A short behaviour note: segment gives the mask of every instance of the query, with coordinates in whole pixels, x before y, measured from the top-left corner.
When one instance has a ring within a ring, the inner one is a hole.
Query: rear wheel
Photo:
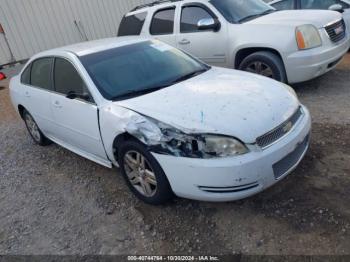
[[[239,69],[245,71],[257,74],[274,79],[278,81],[286,83],[287,82],[287,78],[283,62],[280,57],[275,54],[271,52],[265,51],[259,51],[248,56],[244,59],[239,66]]]
[[[124,142],[119,148],[119,152],[118,157],[121,170],[127,184],[133,193],[140,199],[147,203],[156,205],[168,202],[173,196],[173,194],[170,185],[164,172],[157,161],[149,152],[145,146],[139,142],[134,140],[129,140]]]
[[[23,114],[23,119],[30,135],[34,141],[36,143],[42,146],[44,146],[48,145],[52,143],[49,139],[44,136],[44,135],[40,130],[37,124],[32,116],[28,111],[24,109]]]

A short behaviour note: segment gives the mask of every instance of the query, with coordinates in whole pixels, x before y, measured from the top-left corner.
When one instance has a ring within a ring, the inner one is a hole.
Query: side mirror
[[[90,101],[90,95],[88,93],[78,94],[74,91],[69,91],[66,96],[66,98],[71,99],[81,98],[82,99],[88,101]]]
[[[71,99],[76,99],[78,97],[76,93],[73,91],[69,91],[66,96],[66,98]]]
[[[343,6],[340,4],[333,4],[335,5],[331,5],[329,8],[329,10],[334,11],[336,11],[342,13],[344,12]]]
[[[206,19],[201,19],[197,24],[198,30],[213,30],[215,32],[219,31],[221,27],[221,24],[218,19],[208,18],[204,18]]]

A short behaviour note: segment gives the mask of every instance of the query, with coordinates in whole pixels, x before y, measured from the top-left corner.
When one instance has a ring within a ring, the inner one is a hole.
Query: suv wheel
[[[30,135],[34,141],[36,143],[42,146],[44,146],[48,145],[52,143],[48,138],[46,138],[39,128],[37,124],[34,119],[28,111],[24,109],[23,114],[23,119]]]
[[[118,158],[121,170],[128,186],[137,197],[147,203],[155,205],[166,203],[173,197],[173,193],[171,189],[170,185],[164,172],[155,158],[150,153],[144,145],[137,141],[129,140],[124,142],[119,148]]]
[[[273,53],[265,51],[261,51],[252,54],[248,56],[243,60],[239,66],[239,69],[245,71],[265,76],[276,80],[282,82],[286,83],[287,79],[283,62],[280,57]]]

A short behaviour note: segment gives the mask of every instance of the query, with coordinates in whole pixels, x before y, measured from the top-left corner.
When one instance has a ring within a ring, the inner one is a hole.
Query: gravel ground
[[[311,148],[300,166],[284,180],[263,193],[242,201],[217,204],[178,199],[165,206],[156,207],[147,205],[134,198],[127,188],[118,170],[109,170],[74,154],[56,145],[41,148],[32,142],[23,124],[10,105],[6,80],[0,83],[3,88],[0,93],[0,254],[193,254],[294,254],[311,255],[350,254],[350,211],[349,207],[350,181],[350,54],[337,69],[318,79],[295,87],[303,103],[309,107],[313,116],[313,131]]]

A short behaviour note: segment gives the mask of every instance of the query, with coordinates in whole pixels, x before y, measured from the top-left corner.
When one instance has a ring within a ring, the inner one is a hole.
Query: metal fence
[[[26,59],[38,52],[56,47],[83,41],[116,36],[121,18],[128,11],[137,5],[150,2],[150,0],[0,0],[0,20],[4,33],[1,33],[0,27],[0,65],[15,61]]]

